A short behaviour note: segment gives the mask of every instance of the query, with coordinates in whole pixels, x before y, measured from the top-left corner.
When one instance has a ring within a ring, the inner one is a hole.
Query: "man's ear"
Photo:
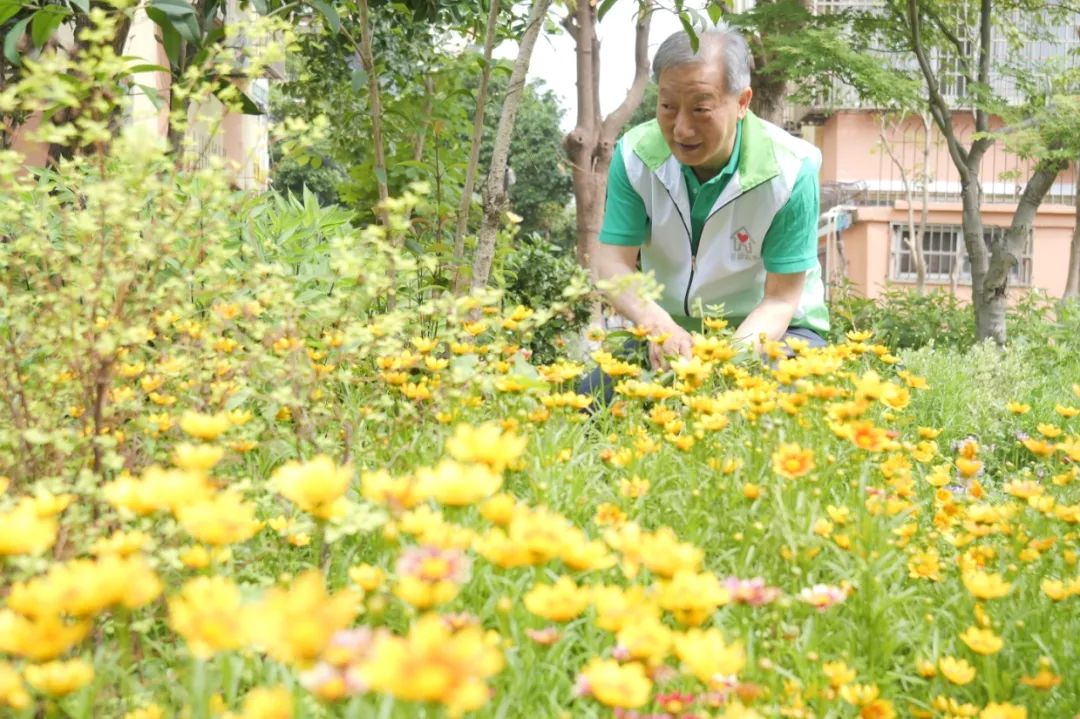
[[[749,108],[749,106],[753,93],[752,88],[748,86],[738,95],[738,115],[739,119],[743,118]]]

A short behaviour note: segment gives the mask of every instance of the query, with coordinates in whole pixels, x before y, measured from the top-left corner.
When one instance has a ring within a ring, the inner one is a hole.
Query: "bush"
[[[876,300],[856,295],[850,285],[843,285],[834,291],[830,304],[833,341],[839,341],[848,330],[874,330],[876,340],[896,350],[919,348],[925,346],[950,347],[963,350],[971,347],[975,341],[975,325],[972,310],[945,289],[934,289],[921,296],[910,289],[891,286]]]
[[[567,296],[568,289],[583,287],[587,281],[587,274],[576,262],[573,255],[542,239],[523,239],[511,250],[505,261],[505,301],[532,309],[547,308],[560,308],[548,322],[536,328],[528,342],[536,363],[550,363],[563,352],[564,337],[583,328],[589,319],[591,295],[578,293]]]

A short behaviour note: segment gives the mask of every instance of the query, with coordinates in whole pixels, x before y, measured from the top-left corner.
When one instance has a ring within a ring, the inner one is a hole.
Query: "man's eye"
[[[696,107],[694,112],[702,113],[709,112],[711,108],[707,107]]]

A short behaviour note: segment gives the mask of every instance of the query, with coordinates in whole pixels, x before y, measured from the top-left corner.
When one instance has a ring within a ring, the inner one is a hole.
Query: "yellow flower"
[[[656,617],[643,617],[636,621],[626,625],[616,634],[616,641],[619,649],[626,652],[630,659],[644,661],[650,666],[656,666],[663,662],[671,648],[673,640],[673,632]]]
[[[635,662],[620,665],[617,661],[593,657],[581,673],[587,692],[598,701],[608,706],[626,708],[636,708],[648,703],[652,689],[652,682],[646,677],[644,666]]]
[[[468,625],[456,631],[438,615],[428,614],[413,622],[406,637],[383,635],[377,639],[369,660],[360,666],[360,675],[373,691],[387,693],[401,700],[416,702],[437,702],[445,705],[452,716],[479,709],[488,702],[491,693],[485,681],[502,669],[504,659],[498,648],[498,636],[474,625]]]
[[[536,615],[552,621],[568,621],[580,615],[589,604],[590,596],[588,590],[578,587],[571,577],[561,576],[554,585],[537,585],[524,596],[524,603],[527,610]]]
[[[1037,456],[1042,457],[1047,457],[1053,454],[1055,450],[1055,445],[1049,443],[1044,440],[1032,438],[1025,438],[1021,443],[1030,451]]]
[[[640,549],[643,564],[651,571],[660,577],[669,578],[679,571],[696,572],[704,557],[704,551],[692,544],[679,542],[673,530],[668,527],[662,527],[654,533],[642,535]]]
[[[731,591],[724,587],[714,574],[707,572],[699,573],[683,570],[676,573],[671,580],[660,582],[658,602],[661,608],[671,613],[679,623],[688,626],[699,626],[721,605],[728,604],[731,600]]]
[[[215,546],[246,541],[262,527],[261,523],[255,519],[255,508],[253,504],[248,503],[236,492],[226,491],[186,507],[179,508],[176,513],[178,520],[182,527],[198,541]]]
[[[315,569],[302,574],[290,587],[270,589],[262,600],[244,614],[245,634],[253,638],[271,656],[280,661],[305,667],[319,657],[335,632],[348,626],[359,611],[360,595],[354,590],[346,589],[332,595],[326,592],[322,575]]]
[[[366,592],[372,592],[380,588],[385,580],[385,572],[382,568],[368,564],[362,564],[351,567],[348,571],[349,578],[362,589]]]
[[[1000,574],[994,573],[987,573],[980,570],[974,570],[962,573],[962,581],[969,592],[977,598],[982,600],[1004,597],[1010,590],[1011,584],[1005,582]]]
[[[1038,690],[1048,690],[1060,684],[1062,680],[1060,676],[1056,675],[1047,668],[1044,665],[1035,676],[1022,676],[1020,682],[1025,685]]]
[[[838,688],[855,680],[856,674],[855,670],[848,666],[843,660],[832,662],[826,662],[822,667],[822,671],[833,688]]]
[[[1029,404],[1011,401],[1006,404],[1006,409],[1011,413],[1019,415],[1025,414],[1030,411],[1031,407]]]
[[[395,569],[398,579],[393,591],[397,596],[415,607],[425,609],[448,602],[456,596],[460,586],[467,578],[470,564],[468,559],[461,550],[430,547],[410,547],[403,552],[398,559]]]
[[[1080,413],[1080,408],[1070,406],[1066,406],[1059,404],[1055,404],[1055,412],[1065,418],[1071,418]]]
[[[846,702],[855,706],[861,706],[869,704],[877,699],[879,695],[879,689],[876,684],[852,684],[848,683],[843,685],[839,688],[841,698]]]
[[[676,635],[674,641],[674,651],[689,673],[693,675],[700,681],[707,684],[716,679],[736,676],[744,670],[746,662],[746,654],[742,641],[727,643],[722,633],[716,627],[705,630],[694,628],[681,635]]]
[[[21,656],[34,661],[46,661],[62,655],[86,636],[90,628],[90,622],[65,623],[56,612],[42,612],[29,617],[25,617],[9,609],[0,609],[0,652]]]
[[[810,473],[814,468],[814,458],[812,449],[802,449],[798,444],[790,443],[782,443],[772,456],[772,465],[774,472],[788,479],[794,479]]]
[[[936,582],[940,580],[940,559],[938,551],[932,548],[927,550],[914,553],[908,561],[909,577],[925,579]]]
[[[879,698],[868,703],[861,707],[859,714],[859,719],[893,719],[897,716],[894,706],[890,700]]]
[[[106,555],[97,560],[79,559],[51,566],[47,574],[12,586],[7,602],[10,608],[28,616],[54,613],[82,617],[90,617],[114,605],[136,608],[147,604],[159,595],[162,587],[160,580],[141,556],[125,557]]]
[[[222,576],[196,577],[184,584],[179,593],[168,601],[170,626],[183,637],[193,655],[205,660],[218,652],[238,649],[244,645],[242,623],[245,610],[242,604],[239,590],[231,580]]]
[[[174,464],[181,469],[206,472],[213,468],[224,457],[224,447],[206,444],[202,445],[193,445],[189,443],[181,443],[174,448],[172,459]]]
[[[330,519],[344,512],[343,498],[352,479],[352,465],[338,467],[332,459],[325,455],[319,455],[306,462],[291,461],[277,468],[271,476],[271,483],[278,492],[298,506],[301,510],[321,519]]]
[[[943,676],[952,683],[958,685],[965,685],[971,682],[974,678],[976,673],[974,667],[964,660],[951,657],[940,658],[939,667]]]
[[[973,651],[982,655],[987,655],[996,653],[1003,647],[1003,640],[989,629],[983,629],[972,626],[960,635],[961,640]]]
[[[29,706],[31,699],[24,687],[18,672],[12,665],[6,662],[0,662],[0,707],[7,706],[17,710],[23,709]]]
[[[434,468],[422,468],[417,471],[417,492],[422,496],[430,496],[441,504],[452,506],[465,506],[474,504],[494,494],[501,488],[503,480],[501,474],[486,464],[464,464],[457,461],[444,459]]]
[[[91,682],[94,676],[94,670],[92,665],[80,659],[74,659],[66,661],[55,661],[44,664],[26,666],[25,675],[27,682],[40,691],[51,696],[64,696],[78,690]]]
[[[277,686],[273,687],[257,687],[248,692],[243,702],[241,714],[237,719],[292,719],[293,697],[290,691],[284,686]]]
[[[501,473],[521,456],[527,444],[527,439],[516,435],[512,430],[504,432],[498,424],[489,422],[476,427],[463,424],[457,426],[453,437],[446,441],[446,448],[453,458],[460,462],[485,464],[494,472]]]
[[[38,554],[52,547],[56,539],[57,529],[57,521],[51,516],[40,517],[31,501],[24,501],[8,512],[0,512],[0,557],[27,554]]]
[[[1021,706],[1014,705],[1007,703],[1000,703],[990,702],[979,714],[979,719],[1027,719],[1027,709]]]
[[[110,537],[97,539],[90,547],[90,552],[95,555],[116,555],[122,557],[126,557],[150,547],[153,540],[147,533],[139,531],[125,532],[117,529]]]
[[[188,435],[204,440],[211,441],[217,438],[232,425],[228,414],[223,412],[211,415],[190,411],[185,411],[180,420],[180,428]]]
[[[158,511],[167,510],[175,512],[179,508],[207,499],[213,493],[204,472],[181,469],[164,469],[153,465],[146,468],[140,480],[124,474],[103,487],[103,493],[107,502],[117,508],[127,510],[139,515],[148,515]]]

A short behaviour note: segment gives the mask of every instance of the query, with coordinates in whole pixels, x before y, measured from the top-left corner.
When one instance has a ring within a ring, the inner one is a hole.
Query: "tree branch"
[[[1003,239],[995,242],[1005,245],[1001,247],[992,247],[990,263],[983,284],[984,292],[988,294],[1001,294],[1006,291],[1010,269],[1017,264],[1026,247],[1038,208],[1059,173],[1068,166],[1068,161],[1063,159],[1041,161],[1024,188],[1010,226]]]
[[[620,105],[604,119],[601,131],[601,137],[613,137],[623,126],[641,103],[649,77],[648,44],[653,7],[653,3],[649,0],[641,6],[635,29],[635,72],[632,84]]]
[[[968,165],[968,154],[957,140],[951,118],[951,110],[941,93],[934,70],[928,60],[921,32],[918,5],[918,0],[907,0],[907,19],[909,27],[912,50],[915,54],[926,83],[929,95],[929,108],[946,141],[948,149],[963,180],[968,184],[978,180],[972,174]]]
[[[940,15],[935,9],[932,3],[925,3],[921,6],[935,26],[956,50],[958,62],[962,65],[962,74],[969,84],[974,84],[977,78],[972,74],[968,57],[970,50],[965,48],[961,39],[947,27]]]
[[[456,293],[463,291],[466,285],[464,271],[464,242],[478,167],[483,132],[488,90],[492,67],[492,58],[498,15],[500,8],[500,0],[490,0],[491,4],[485,30],[484,53],[484,63],[476,98],[476,105],[469,157],[461,200],[459,205],[454,240],[454,261],[458,263],[455,273],[453,286]]]

